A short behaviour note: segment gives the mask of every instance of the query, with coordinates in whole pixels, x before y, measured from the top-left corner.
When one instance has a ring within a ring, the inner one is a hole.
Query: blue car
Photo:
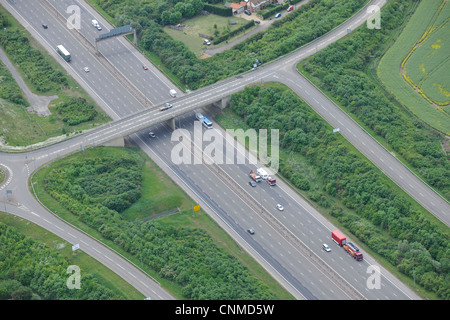
[[[275,18],[277,18],[281,17],[281,13],[277,13],[275,16]]]

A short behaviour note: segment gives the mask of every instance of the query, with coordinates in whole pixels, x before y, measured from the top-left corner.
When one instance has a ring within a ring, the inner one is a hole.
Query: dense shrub
[[[77,125],[81,123],[90,121],[94,119],[98,114],[96,110],[94,105],[90,104],[83,98],[70,98],[69,102],[64,102],[56,106],[55,108],[57,112],[62,118],[63,121],[69,125]]]
[[[66,272],[69,264],[65,258],[53,249],[43,244],[23,235],[13,228],[0,223],[0,300],[5,300],[9,299],[18,300],[98,300],[117,300],[123,298],[99,283],[98,279],[90,274],[83,272],[80,289],[69,289],[66,284],[67,280],[70,275]]]
[[[450,243],[447,235],[428,219],[425,210],[417,209],[413,202],[397,187],[392,187],[386,177],[372,164],[360,154],[350,149],[335,135],[332,130],[313,110],[290,91],[283,91],[271,87],[263,88],[254,86],[246,88],[243,92],[232,96],[230,100],[230,106],[237,115],[243,118],[246,124],[257,131],[261,129],[279,129],[280,145],[284,154],[299,154],[306,162],[301,164],[290,163],[280,158],[280,173],[299,189],[305,190],[308,197],[323,207],[330,208],[330,213],[337,218],[340,223],[373,250],[385,258],[402,272],[411,277],[414,268],[416,283],[436,293],[443,299],[450,299]],[[306,167],[315,172],[314,189],[304,175]],[[345,204],[345,211],[339,208],[332,202]]]
[[[0,31],[0,44],[8,55],[12,62],[20,67],[21,71],[25,74],[28,80],[37,92],[44,93],[62,89],[68,87],[68,80],[64,73],[53,68],[41,52],[33,48],[30,44],[28,39],[23,33],[16,29],[7,29],[7,31]]]
[[[109,154],[105,149],[102,157],[93,158],[89,156],[79,161],[67,159],[50,171],[45,180],[45,190],[64,207],[72,213],[81,217],[83,222],[99,231],[103,236],[121,247],[165,278],[176,283],[182,287],[182,294],[189,299],[272,299],[276,298],[265,284],[251,276],[247,268],[235,258],[219,248],[204,230],[171,226],[154,220],[145,222],[139,221],[127,221],[121,217],[121,213],[140,198],[142,178],[142,160],[137,154],[123,149],[119,154]]]
[[[413,167],[417,170],[430,185],[441,191],[446,198],[450,200],[450,163],[439,142],[443,137],[427,127],[418,119],[411,115],[391,100],[384,90],[380,88],[366,71],[372,62],[372,57],[379,55],[384,46],[390,39],[392,32],[403,23],[411,0],[403,0],[388,3],[381,13],[383,26],[380,30],[364,28],[360,28],[352,33],[352,36],[335,43],[322,50],[311,59],[304,63],[304,70],[310,74],[321,88],[331,93],[334,98],[352,114],[380,136]]]

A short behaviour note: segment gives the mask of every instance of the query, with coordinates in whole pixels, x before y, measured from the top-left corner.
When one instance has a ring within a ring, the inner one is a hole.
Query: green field
[[[444,16],[436,15],[440,10],[447,15],[449,4],[445,1],[422,1],[400,35],[380,61],[377,71],[378,76],[386,89],[414,114],[432,127],[446,134],[450,134],[450,115],[443,108],[431,103],[408,83],[410,73],[420,84],[420,79],[423,79],[423,87],[430,96],[440,96],[441,100],[448,88],[448,78],[443,73],[448,63],[448,56],[443,52],[448,45],[440,44],[442,49],[436,50],[439,38],[442,42],[449,37],[444,37],[442,28],[432,32],[430,38],[425,41],[423,46],[419,46],[417,52],[411,53],[413,49],[434,22],[443,22]],[[425,78],[420,76],[423,70],[434,71]],[[404,74],[402,68],[406,66],[407,73]],[[426,56],[435,53],[431,58]],[[409,56],[412,61],[405,60]],[[401,66],[404,61],[409,62]]]
[[[450,68],[450,45],[448,41],[448,36],[450,33],[450,5],[446,3],[435,13],[434,20],[429,27],[427,31],[410,56],[405,64],[405,72],[411,79],[416,86],[421,89],[424,95],[437,105],[445,106],[450,103],[450,78],[447,73]]]
[[[247,22],[245,19],[238,17],[223,17],[211,14],[204,16],[198,16],[183,22],[185,26],[182,31],[176,30],[168,27],[164,27],[164,31],[170,35],[174,39],[180,41],[194,53],[197,57],[201,57],[203,49],[207,48],[203,43],[203,38],[198,35],[200,34],[207,35],[211,37],[215,37],[215,33],[221,35],[225,32],[235,30]],[[236,21],[236,24],[232,25],[231,26],[230,21]],[[242,34],[237,35],[242,37]],[[226,45],[226,42],[221,43]],[[227,40],[231,41],[232,39]]]

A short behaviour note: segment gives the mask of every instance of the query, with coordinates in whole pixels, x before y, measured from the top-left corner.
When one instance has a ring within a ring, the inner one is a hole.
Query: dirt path
[[[239,43],[245,40],[255,34],[265,30],[275,21],[279,19],[271,18],[267,20],[261,20],[260,24],[255,28],[248,33],[223,46],[216,48],[208,49],[204,50],[204,55],[211,56],[216,54],[227,50]],[[251,16],[241,13],[235,16],[243,18],[247,20],[260,20],[254,12]],[[305,0],[301,2],[294,5],[294,10],[296,10],[311,1],[309,0]],[[286,10],[282,11],[282,18],[287,14]],[[282,5],[283,1],[279,1]]]
[[[1,47],[0,50],[0,59],[5,65],[25,95],[30,104],[31,111],[42,117],[50,115],[51,113],[48,108],[49,103],[59,97],[57,96],[40,96],[35,94],[31,91],[23,80],[21,76],[14,66],[5,53]]]

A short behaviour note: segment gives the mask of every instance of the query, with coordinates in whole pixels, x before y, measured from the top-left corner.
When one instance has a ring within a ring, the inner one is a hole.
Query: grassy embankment
[[[142,197],[127,209],[120,214],[121,226],[125,226],[131,222],[134,226],[163,213],[179,207],[180,212],[155,219],[160,224],[168,228],[195,230],[200,229],[205,231],[219,250],[234,257],[249,270],[251,276],[259,279],[270,288],[271,292],[279,299],[292,299],[291,295],[284,290],[260,265],[243,250],[206,214],[202,211],[193,215],[192,210],[193,201],[159,168],[139,150],[134,150],[115,148],[96,148],[88,149],[86,154],[78,153],[42,168],[34,178],[35,185],[38,189],[36,192],[43,203],[60,217],[98,239],[118,252],[140,267],[159,282],[177,298],[184,299],[183,288],[179,285],[165,278],[147,266],[138,256],[129,252],[94,228],[87,225],[82,216],[78,216],[70,212],[49,195],[44,188],[46,179],[51,171],[67,166],[72,161],[77,161],[87,159],[100,159],[106,155],[113,158],[120,158],[123,154],[132,153],[139,154],[142,159]],[[126,229],[119,232],[127,233]]]

